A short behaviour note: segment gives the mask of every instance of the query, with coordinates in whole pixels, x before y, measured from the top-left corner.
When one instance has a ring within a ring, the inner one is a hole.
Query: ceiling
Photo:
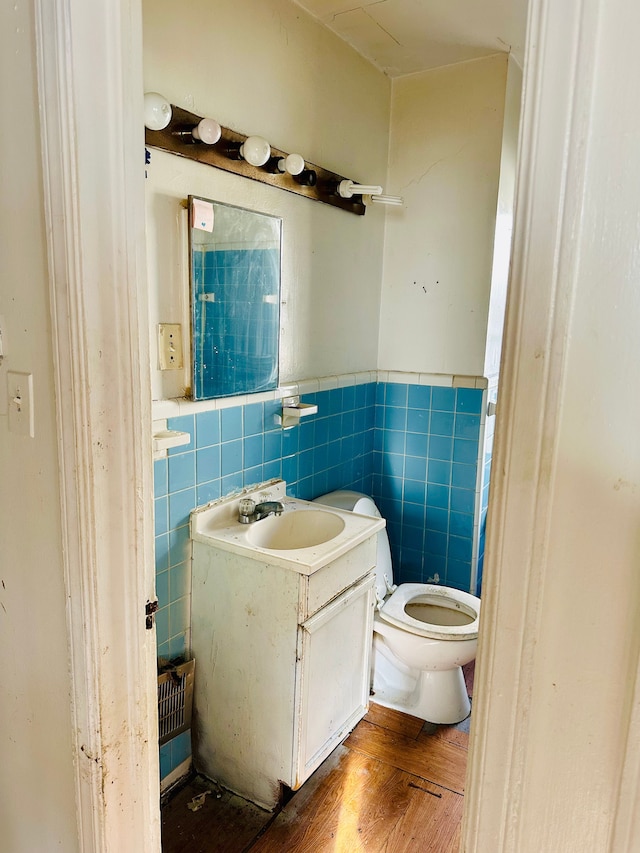
[[[502,52],[511,52],[522,65],[528,0],[370,0],[366,2],[355,0],[294,0],[303,8],[334,32],[388,76],[395,77]]]

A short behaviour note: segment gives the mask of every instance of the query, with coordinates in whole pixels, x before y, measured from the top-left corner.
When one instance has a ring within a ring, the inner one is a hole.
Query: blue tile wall
[[[190,731],[186,731],[159,747],[160,767],[160,777],[162,780],[191,756],[191,746]]]
[[[155,462],[156,585],[160,608],[156,620],[159,657],[172,658],[189,652],[191,576],[190,563],[189,516],[192,509],[233,491],[274,478],[285,478],[289,495],[309,500],[333,489],[349,488],[373,495],[387,521],[397,582],[432,580],[469,591],[472,576],[474,521],[482,391],[389,383],[370,383],[303,395],[305,402],[318,404],[318,414],[302,420],[299,427],[283,431],[274,418],[280,409],[278,402],[256,403],[168,419],[168,428],[189,432],[190,444],[170,450],[167,458]],[[185,760],[186,737],[182,735],[161,748],[161,773],[163,778]]]
[[[436,582],[469,591],[472,583],[476,490],[483,391],[479,389],[462,389],[386,383],[377,386],[373,464],[373,495],[387,521],[397,582]]]
[[[156,587],[159,603],[156,621],[158,657],[171,659],[189,652],[191,582],[189,516],[192,509],[233,491],[274,478],[285,478],[289,495],[308,500],[332,489],[349,488],[372,493],[372,465],[375,400],[375,383],[305,395],[305,401],[318,403],[319,413],[302,421],[299,427],[283,431],[275,419],[281,408],[277,402],[256,403],[168,419],[168,428],[188,432],[192,438],[188,445],[170,450],[167,458],[154,462],[156,530]],[[189,743],[187,733],[163,745],[160,753],[162,779],[185,760],[185,744]]]

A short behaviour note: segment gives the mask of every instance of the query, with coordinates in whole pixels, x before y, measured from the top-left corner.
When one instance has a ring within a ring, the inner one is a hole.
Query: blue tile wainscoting
[[[308,500],[335,489],[353,489],[373,496],[387,522],[397,583],[411,581],[440,583],[475,592],[478,579],[476,575],[484,538],[479,535],[484,502],[483,478],[490,470],[484,458],[485,390],[383,381],[367,382],[305,393],[300,385],[304,401],[317,404],[319,413],[284,431],[276,421],[282,404],[276,399],[168,417],[167,428],[187,432],[191,437],[190,444],[168,450],[167,457],[154,462],[155,483],[156,586],[160,608],[156,614],[158,657],[171,659],[189,653],[191,582],[189,519],[191,510],[227,494],[273,478],[285,479],[289,495]],[[160,747],[161,775],[163,779],[190,756],[188,732]]]
[[[373,469],[373,496],[387,522],[396,582],[434,582],[468,591],[475,590],[474,548],[478,538],[476,506],[478,495],[478,469],[482,414],[483,390],[479,389],[381,383],[377,385]]]

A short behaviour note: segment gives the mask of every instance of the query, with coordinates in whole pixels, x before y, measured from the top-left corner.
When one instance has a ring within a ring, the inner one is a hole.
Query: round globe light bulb
[[[192,137],[196,140],[209,145],[215,144],[221,138],[221,127],[217,121],[207,118],[202,118],[197,126],[192,129]]]
[[[172,115],[172,111],[170,103],[161,94],[154,92],[147,92],[144,96],[144,124],[148,129],[156,131],[164,129],[170,123]]]
[[[300,155],[295,153],[291,153],[285,158],[280,159],[278,163],[278,170],[283,173],[288,173],[293,176],[298,175],[304,170],[305,164],[304,158]]]
[[[249,163],[254,166],[262,166],[269,160],[271,152],[270,146],[267,140],[258,136],[249,136],[240,147],[240,155]]]

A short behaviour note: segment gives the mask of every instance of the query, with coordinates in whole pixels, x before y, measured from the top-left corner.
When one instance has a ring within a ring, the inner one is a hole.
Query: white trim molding
[[[625,762],[620,784],[613,833],[611,853],[626,853],[640,849],[640,820],[638,816],[638,802],[640,802],[640,740],[640,657],[638,657],[638,669],[636,673],[634,692],[630,720],[625,747]]]
[[[56,392],[74,736],[79,847],[85,853],[134,850],[144,853],[160,851],[155,632],[145,630],[144,603],[154,595],[152,504],[151,404],[144,248],[144,142],[142,118],[142,26],[139,0],[36,0],[37,55]]]
[[[155,420],[195,413],[280,399],[285,396],[294,396],[362,384],[391,382],[400,384],[475,389],[486,389],[492,381],[497,384],[498,376],[489,379],[485,377],[444,374],[433,374],[375,370],[305,379],[288,382],[271,391],[254,394],[225,397],[195,401],[188,398],[177,398],[153,401],[153,412]]]

